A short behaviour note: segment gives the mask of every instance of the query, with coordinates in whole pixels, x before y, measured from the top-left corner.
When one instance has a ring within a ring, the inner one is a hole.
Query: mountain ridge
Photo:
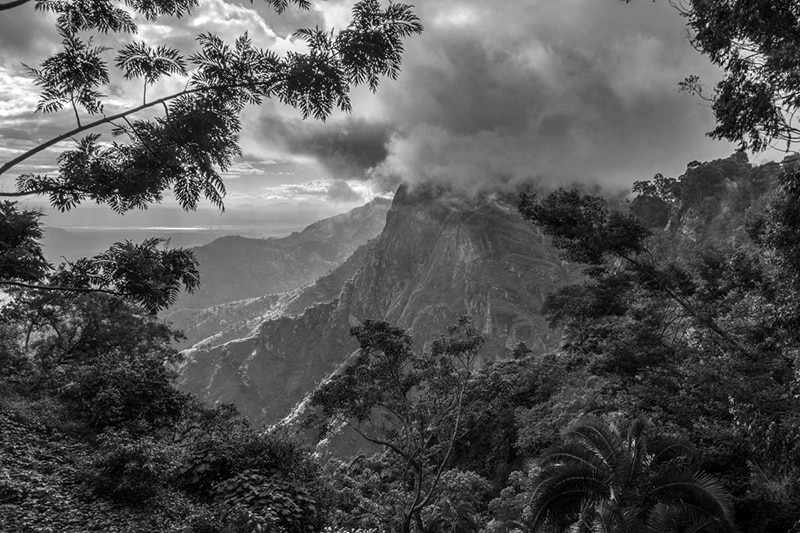
[[[497,198],[466,198],[447,190],[409,190],[401,186],[386,217],[384,231],[363,250],[363,264],[343,286],[337,298],[311,306],[293,316],[281,316],[262,322],[251,336],[215,346],[198,345],[186,352],[186,360],[181,369],[180,386],[212,402],[234,402],[254,422],[273,423],[284,417],[322,379],[335,370],[358,346],[349,334],[350,328],[368,318],[386,320],[409,330],[422,347],[461,316],[468,313],[486,338],[486,358],[504,357],[520,341],[540,352],[559,341],[559,333],[551,330],[539,311],[545,294],[578,275],[560,259],[545,237],[521,217],[514,206]]]
[[[199,265],[202,287],[194,293],[181,295],[172,312],[184,309],[203,309],[223,303],[283,292],[305,285],[328,272],[343,262],[362,244],[375,237],[382,230],[391,201],[380,197],[364,205],[345,213],[316,222],[299,231],[282,238],[256,239],[237,236],[224,237],[194,249]]]

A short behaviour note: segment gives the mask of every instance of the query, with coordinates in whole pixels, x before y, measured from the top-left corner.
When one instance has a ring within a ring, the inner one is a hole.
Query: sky
[[[398,183],[440,182],[473,192],[534,180],[554,185],[585,181],[619,189],[660,172],[674,177],[682,173],[688,162],[729,156],[736,147],[704,136],[714,125],[709,105],[678,90],[678,83],[688,75],[699,75],[710,87],[720,75],[688,42],[682,17],[664,0],[634,0],[631,4],[608,0],[416,0],[416,11],[425,26],[424,34],[408,39],[400,79],[383,83],[375,95],[362,86],[353,92],[353,113],[336,113],[325,123],[302,119],[299,113],[272,101],[244,113],[243,155],[225,175],[228,192],[225,216],[207,209],[186,217],[187,224],[224,223],[225,217],[268,211],[274,216],[317,218],[350,209],[380,194],[390,193]],[[59,45],[51,18],[26,6],[0,13],[0,162],[74,126],[71,111],[35,115],[37,91],[21,64],[37,65]],[[303,48],[291,33],[301,27],[341,28],[347,26],[352,0],[316,1],[307,13],[294,8],[279,16],[260,3],[202,0],[190,17],[140,23],[140,39],[192,51],[196,34],[210,31],[231,42],[246,30],[258,46],[282,53]],[[106,89],[108,110],[122,109],[141,99],[139,84],[127,84],[117,76]],[[58,150],[71,146],[64,142],[19,166],[16,171],[42,173],[53,167]],[[149,98],[166,95],[183,86],[180,79],[150,87]],[[13,174],[0,177],[0,188],[11,190]],[[70,217],[51,216],[50,224],[64,224]]]

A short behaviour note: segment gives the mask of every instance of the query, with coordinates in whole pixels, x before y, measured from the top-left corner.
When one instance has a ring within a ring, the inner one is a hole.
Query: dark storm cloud
[[[229,181],[233,193],[240,188],[249,195],[258,190],[263,178],[271,185],[334,178],[344,179],[372,177],[390,187],[399,177],[408,181],[437,180],[460,183],[470,188],[535,178],[563,181],[577,180],[621,184],[662,172],[676,175],[688,161],[725,156],[734,148],[708,140],[703,134],[714,126],[710,110],[691,97],[677,93],[677,83],[687,75],[698,74],[712,81],[716,72],[686,43],[683,21],[666,1],[640,0],[629,5],[612,0],[422,0],[416,8],[427,30],[408,40],[400,79],[384,82],[375,96],[362,88],[353,93],[354,115],[335,114],[326,124],[302,120],[273,101],[246,113],[242,142],[248,165]],[[0,159],[71,127],[71,114],[31,115],[36,100],[34,88],[24,86],[20,60],[36,65],[59,41],[47,16],[33,12],[29,5],[0,16],[0,101],[0,148],[6,149]],[[315,25],[340,27],[346,23],[352,0],[319,1],[310,13],[292,9],[279,17],[245,1],[203,0],[195,15],[181,20],[165,19],[142,27],[141,39],[195,50],[194,35],[204,31],[219,32],[229,42],[247,29],[258,46],[285,52],[297,44],[286,37],[294,28]],[[103,90],[113,97],[107,109],[141,98],[139,85],[109,87]],[[55,151],[30,161],[32,167],[43,168],[54,159]],[[167,94],[183,86],[153,86],[150,96]]]
[[[34,5],[32,2],[10,10],[4,11],[0,17],[0,61],[0,66],[6,66],[7,68],[21,71],[19,62],[30,62],[53,51],[60,40],[53,30],[53,22],[54,18],[52,15],[34,11]]]
[[[291,153],[313,157],[334,178],[363,178],[367,170],[383,161],[388,156],[387,143],[390,137],[391,129],[387,123],[382,121],[377,122],[353,116],[344,116],[325,122],[303,121],[275,118],[262,122],[261,133],[269,142],[280,146]]]
[[[713,79],[716,73],[688,44],[681,17],[665,2],[624,5],[617,0],[507,0],[491,3],[478,0],[444,0],[417,4],[427,31],[409,42],[400,80],[383,85],[377,94],[379,112],[370,112],[395,128],[387,144],[388,156],[370,172],[374,178],[401,177],[407,181],[438,180],[461,183],[471,188],[535,178],[559,182],[575,180],[620,184],[652,176],[656,172],[677,173],[691,160],[728,155],[734,148],[708,139],[703,134],[713,126],[710,111],[693,98],[679,93],[677,84],[690,73]]]

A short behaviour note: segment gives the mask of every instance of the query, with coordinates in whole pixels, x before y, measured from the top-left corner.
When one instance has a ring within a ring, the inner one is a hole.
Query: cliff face
[[[381,318],[407,329],[418,339],[428,340],[465,314],[471,316],[475,325],[487,338],[487,350],[499,354],[522,341],[539,350],[556,340],[539,313],[546,294],[570,279],[570,272],[537,229],[521,219],[514,206],[495,199],[466,200],[440,191],[425,190],[411,193],[401,188],[387,217],[386,227],[351,286],[346,287],[340,298],[355,319]]]
[[[502,357],[521,340],[538,351],[559,341],[557,335],[549,329],[539,312],[546,294],[576,277],[573,270],[564,265],[539,231],[521,219],[514,206],[494,198],[466,199],[438,189],[408,190],[402,187],[396,195],[382,233],[339,270],[288,297],[282,304],[282,316],[263,321],[249,337],[221,344],[210,342],[187,351],[187,361],[181,371],[181,386],[211,401],[233,401],[255,422],[273,423],[287,414],[318,382],[336,369],[358,347],[349,334],[350,327],[368,318],[387,320],[410,331],[419,349],[465,313],[486,338],[484,358]],[[304,306],[331,295],[333,287],[354,270],[355,274],[342,285],[340,294],[334,299],[302,310]]]

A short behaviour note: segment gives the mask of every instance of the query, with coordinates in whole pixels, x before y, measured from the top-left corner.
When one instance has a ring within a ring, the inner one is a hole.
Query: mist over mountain
[[[272,310],[273,316],[257,325],[249,324],[252,334],[235,340],[211,339],[187,351],[179,385],[211,402],[234,402],[252,421],[270,423],[283,418],[318,382],[341,365],[357,347],[348,330],[365,319],[384,319],[410,331],[420,348],[463,315],[469,315],[485,337],[484,358],[504,357],[520,341],[539,352],[558,343],[560,335],[550,329],[539,312],[545,296],[554,289],[576,278],[576,270],[563,263],[544,235],[522,219],[512,202],[496,197],[468,198],[439,187],[418,187],[412,191],[402,186],[395,196],[382,233],[350,261],[316,283],[277,300],[260,302]],[[342,285],[339,294],[326,302],[334,286],[356,267],[355,274]]]

